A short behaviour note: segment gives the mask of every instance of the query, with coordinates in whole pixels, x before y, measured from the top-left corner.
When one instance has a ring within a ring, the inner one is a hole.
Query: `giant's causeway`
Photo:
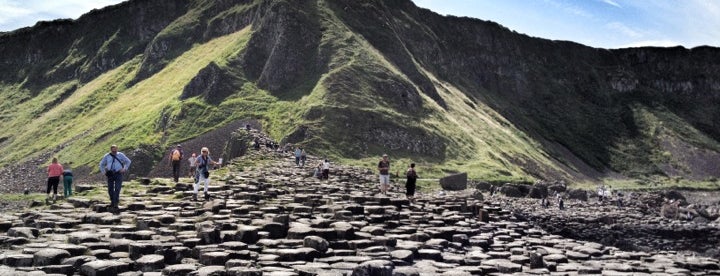
[[[182,178],[178,184],[162,178],[136,180],[141,192],[123,193],[119,212],[109,212],[107,201],[77,196],[29,209],[4,212],[0,217],[0,275],[373,275],[566,275],[589,274],[618,275],[719,275],[718,246],[718,221],[688,221],[660,217],[657,205],[648,209],[647,201],[661,200],[662,196],[647,192],[621,208],[609,203],[599,204],[592,199],[572,199],[568,190],[564,211],[553,204],[543,209],[536,198],[517,197],[503,190],[492,195],[476,184],[462,191],[421,191],[413,203],[404,198],[402,179],[387,196],[377,195],[376,173],[371,170],[333,164],[329,180],[320,180],[309,175],[313,167],[297,168],[290,154],[267,150],[263,147],[231,162],[224,173],[211,176],[211,200],[193,202],[191,178]],[[260,166],[242,166],[244,158],[251,158]],[[315,164],[320,160],[310,155],[308,164]],[[79,190],[97,188],[85,185]]]

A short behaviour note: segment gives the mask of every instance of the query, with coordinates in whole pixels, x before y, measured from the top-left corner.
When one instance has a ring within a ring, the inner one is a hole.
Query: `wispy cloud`
[[[613,22],[606,24],[606,27],[612,30],[617,31],[621,33],[626,36],[633,38],[638,38],[643,37],[643,36],[642,32],[638,31],[635,30],[631,28],[620,22]]]
[[[580,7],[573,5],[560,2],[553,0],[544,0],[544,2],[550,5],[555,8],[563,11],[569,14],[571,14],[577,16],[588,18],[593,18],[593,14]]]
[[[625,45],[621,45],[616,48],[623,48],[644,47],[674,47],[682,44],[678,42],[671,40],[647,40],[645,41],[638,41],[630,43]]]
[[[601,1],[609,5],[614,6],[618,8],[622,8],[623,7],[616,2],[611,0],[603,0]]]
[[[33,11],[29,9],[21,7],[12,1],[0,0],[0,24],[6,24],[11,22],[17,19],[17,18],[21,18],[28,15],[33,13]]]
[[[91,10],[118,3],[124,0],[98,0],[94,1],[80,0],[55,0],[51,1],[41,0],[0,0],[0,31],[8,31],[28,26],[34,25],[37,21],[50,20],[61,18],[70,18],[75,19]]]

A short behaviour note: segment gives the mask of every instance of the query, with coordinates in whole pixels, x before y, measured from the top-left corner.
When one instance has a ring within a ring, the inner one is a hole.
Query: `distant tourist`
[[[54,157],[51,164],[48,167],[47,172],[48,176],[47,181],[47,192],[46,202],[52,201],[55,202],[57,198],[57,188],[60,180],[63,174],[63,167],[58,162],[58,158]],[[52,199],[50,194],[52,188],[53,192]]]
[[[303,168],[307,159],[307,155],[304,149],[301,149],[301,153],[300,160],[301,165]]]
[[[330,164],[328,160],[326,158],[322,164],[322,179],[329,179],[329,174]]]
[[[196,168],[197,176],[197,181],[194,186],[193,200],[197,202],[197,195],[200,183],[204,183],[204,194],[205,200],[209,200],[209,195],[208,191],[209,183],[209,165],[218,165],[219,163],[215,162],[209,155],[209,150],[206,146],[201,149],[201,155],[197,157],[197,170]]]
[[[416,188],[416,182],[418,177],[417,173],[415,169],[415,163],[411,163],[410,166],[406,172],[406,198],[411,201],[413,201]]]
[[[255,137],[253,142],[253,146],[255,150],[259,150],[261,146],[260,145],[260,141],[258,137]]]
[[[171,162],[172,172],[173,179],[175,183],[178,183],[180,174],[182,158],[183,158],[183,153],[182,146],[177,144],[176,148],[171,151],[169,158]]]
[[[564,210],[564,201],[562,197],[558,197],[558,207],[560,210]]]
[[[63,172],[62,179],[63,179],[64,189],[63,188],[64,194],[64,198],[69,198],[72,194],[72,190],[73,176],[72,172],[70,168],[66,168]]]
[[[118,152],[117,144],[110,147],[110,152],[105,154],[101,160],[99,165],[101,173],[107,177],[108,192],[110,199],[110,208],[119,208],[119,196],[122,188],[123,174],[128,171],[131,161],[128,157],[125,156],[122,152]]]
[[[390,177],[389,173],[390,167],[390,162],[389,162],[387,154],[383,154],[382,158],[379,162],[378,165],[380,184],[380,190],[381,194],[386,195],[389,187]]]
[[[296,147],[294,151],[295,161],[296,167],[299,166],[300,162],[300,160],[302,152],[300,148],[298,147]]]
[[[193,179],[196,174],[197,162],[197,157],[196,153],[193,152],[188,160],[189,164],[189,177]],[[196,180],[193,182],[197,182],[197,178]]]
[[[321,179],[323,178],[322,172],[323,168],[323,164],[321,161],[316,167],[314,171],[314,177],[318,177],[316,178]]]

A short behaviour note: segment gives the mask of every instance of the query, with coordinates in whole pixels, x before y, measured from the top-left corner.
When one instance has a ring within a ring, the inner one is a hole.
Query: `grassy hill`
[[[153,1],[133,0],[85,15],[78,20],[41,23],[31,28],[0,34],[0,62],[6,65],[0,74],[0,127],[9,130],[0,136],[0,164],[9,172],[23,164],[37,169],[22,182],[40,183],[44,166],[52,155],[89,175],[111,143],[142,162],[132,168],[137,175],[150,174],[171,145],[193,141],[193,145],[205,143],[197,138],[237,122],[254,122],[275,140],[303,145],[313,154],[373,168],[380,153],[390,154],[394,171],[401,171],[411,162],[419,163],[424,177],[437,177],[450,172],[467,171],[471,178],[493,181],[569,180],[575,183],[654,183],[714,186],[720,173],[719,111],[713,108],[720,98],[720,50],[714,48],[602,50],[567,42],[548,41],[517,34],[494,23],[465,18],[443,17],[415,6],[409,1],[250,1],[242,3],[215,1]],[[217,157],[225,156],[222,143],[210,142]]]

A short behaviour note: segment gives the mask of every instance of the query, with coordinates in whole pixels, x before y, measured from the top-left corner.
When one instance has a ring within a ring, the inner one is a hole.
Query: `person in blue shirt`
[[[110,148],[110,152],[104,155],[99,164],[100,172],[107,177],[108,192],[111,203],[111,208],[118,208],[119,202],[119,196],[121,191],[123,178],[123,174],[127,172],[131,163],[131,160],[121,152],[117,152],[117,145],[112,145]]]
[[[294,152],[296,167],[300,165],[300,160],[302,152],[300,148],[298,147],[297,146]]]

